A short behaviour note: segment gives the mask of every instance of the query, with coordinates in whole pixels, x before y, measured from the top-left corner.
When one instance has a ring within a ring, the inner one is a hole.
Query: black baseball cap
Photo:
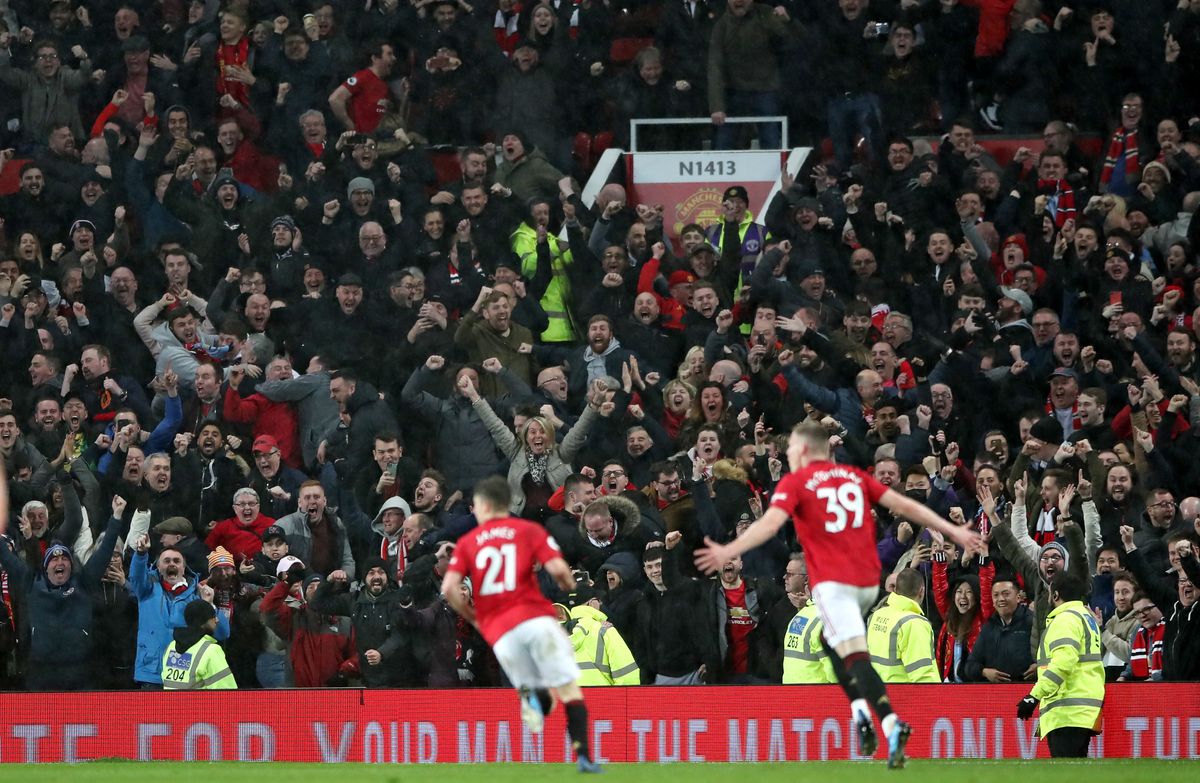
[[[280,525],[272,525],[266,529],[262,535],[262,541],[265,542],[273,540],[281,540],[286,541],[286,532]]]

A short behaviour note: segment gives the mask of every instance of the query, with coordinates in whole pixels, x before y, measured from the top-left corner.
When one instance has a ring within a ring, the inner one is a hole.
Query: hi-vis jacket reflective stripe
[[[163,659],[162,681],[164,690],[237,689],[236,681],[230,670],[223,651],[213,637],[206,635],[185,652],[177,652],[174,640],[169,645]]]
[[[810,602],[795,615],[789,624],[784,640],[782,684],[831,684],[836,683],[831,661],[824,650],[821,640],[823,626],[815,605]]]
[[[550,234],[547,238],[551,255],[552,278],[540,302],[549,319],[549,327],[539,335],[544,342],[568,342],[574,339],[575,332],[567,305],[570,289],[566,267],[574,262],[571,252],[564,241]],[[537,270],[537,231],[525,221],[510,236],[511,247],[521,262],[521,272],[528,279],[533,278]]]
[[[1058,728],[1074,727],[1098,730],[1104,696],[1105,671],[1103,664],[1101,631],[1093,615],[1081,600],[1063,603],[1047,615],[1047,626],[1040,643],[1038,655],[1038,679],[1030,695],[1040,701],[1039,733],[1043,736]]]
[[[770,236],[765,226],[755,222],[753,212],[747,208],[738,227],[740,265],[740,269],[735,288],[731,293],[735,301],[740,299],[742,289],[748,282],[759,254],[763,251],[764,247]],[[706,237],[711,245],[715,248],[718,259],[722,256],[724,248],[724,221],[720,220],[706,231]],[[740,327],[742,334],[750,335],[752,325],[747,323]]]
[[[873,664],[883,681],[889,683],[936,683],[941,682],[934,660],[934,636],[928,619],[924,617],[918,604],[911,599],[893,592],[885,604],[871,616],[867,634],[868,649]]]
[[[575,658],[581,674],[578,684],[582,686],[637,685],[641,682],[639,668],[626,643],[617,631],[608,622],[605,614],[587,605],[582,605],[571,609],[570,614],[576,621],[570,638],[575,649]]]

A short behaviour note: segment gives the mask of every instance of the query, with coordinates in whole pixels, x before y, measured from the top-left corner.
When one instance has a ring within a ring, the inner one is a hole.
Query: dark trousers
[[[726,114],[731,117],[742,116],[773,116],[780,115],[780,106],[777,93],[773,92],[743,91],[730,88],[726,92]],[[776,122],[766,122],[758,124],[758,138],[760,150],[780,149],[782,141],[782,126]],[[744,125],[725,124],[720,126],[714,126],[713,149],[718,150],[734,149],[738,132]]]
[[[1089,746],[1093,733],[1091,729],[1076,727],[1063,727],[1047,733],[1046,737],[1051,755],[1055,758],[1082,758],[1087,757]]]

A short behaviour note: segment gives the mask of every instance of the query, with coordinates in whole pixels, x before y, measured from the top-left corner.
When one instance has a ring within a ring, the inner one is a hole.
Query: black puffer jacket
[[[962,672],[964,680],[970,682],[984,682],[983,669],[988,668],[997,669],[1009,675],[1014,683],[1021,681],[1025,672],[1033,661],[1030,639],[1035,615],[1026,605],[1020,605],[1009,623],[1004,624],[995,612],[983,626]]]

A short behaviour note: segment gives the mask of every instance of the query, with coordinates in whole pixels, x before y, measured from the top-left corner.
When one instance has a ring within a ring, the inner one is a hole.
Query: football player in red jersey
[[[534,568],[539,563],[565,593],[575,589],[575,580],[556,542],[537,524],[509,516],[511,491],[505,479],[493,476],[478,483],[473,492],[473,511],[480,525],[459,539],[442,584],[442,594],[450,606],[478,628],[493,649],[508,678],[520,691],[522,719],[533,733],[541,732],[545,715],[552,709],[555,697],[564,704],[569,732],[581,772],[602,772],[602,768],[591,760],[588,744],[588,720],[572,644],[556,618],[553,606],[540,590]],[[459,588],[467,576],[474,587],[474,605],[469,603]]]
[[[871,506],[877,503],[908,520],[930,528],[971,552],[981,551],[982,539],[968,528],[955,526],[924,506],[879,483],[871,475],[852,466],[842,466],[831,461],[828,433],[816,423],[803,423],[792,429],[787,450],[790,472],[776,488],[768,510],[740,536],[723,546],[706,537],[706,547],[696,550],[695,563],[706,574],[717,570],[732,558],[767,542],[791,518],[808,563],[812,596],[824,623],[824,641],[840,684],[850,700],[863,755],[874,755],[877,743],[867,701],[873,705],[889,743],[888,767],[903,767],[910,728],[892,711],[885,687],[869,658],[863,617],[878,597],[881,571]]]

